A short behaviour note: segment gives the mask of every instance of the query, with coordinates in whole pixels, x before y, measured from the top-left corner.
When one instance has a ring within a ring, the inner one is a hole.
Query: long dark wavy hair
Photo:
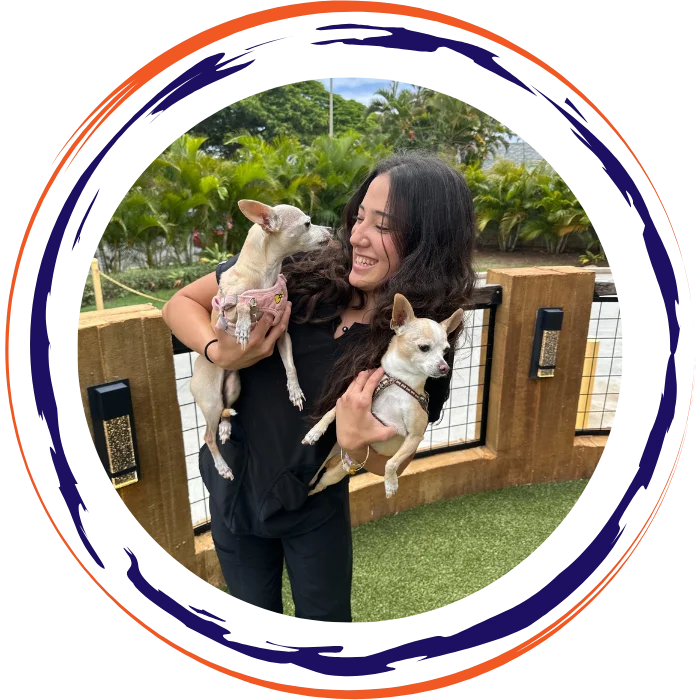
[[[295,298],[292,322],[326,323],[339,318],[343,310],[353,303],[353,291],[360,301],[351,308],[364,309],[367,293],[351,286],[348,280],[352,265],[353,250],[349,240],[358,210],[372,181],[381,174],[389,174],[390,184],[387,206],[392,217],[391,236],[399,256],[400,266],[374,289],[375,307],[369,322],[369,336],[362,334],[347,337],[343,352],[336,360],[313,411],[312,420],[317,420],[332,408],[359,371],[378,367],[393,335],[390,325],[394,295],[399,292],[409,300],[417,317],[427,317],[439,322],[446,319],[458,308],[467,308],[476,279],[472,264],[474,237],[474,212],[471,194],[462,175],[437,157],[414,153],[392,156],[379,163],[360,186],[345,207],[339,238],[324,249],[287,262],[282,269],[288,280],[289,294]],[[450,336],[452,359],[459,332]]]

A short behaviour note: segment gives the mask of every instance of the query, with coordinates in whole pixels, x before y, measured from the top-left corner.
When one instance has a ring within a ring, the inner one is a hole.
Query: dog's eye
[[[311,225],[311,224],[310,220],[306,222],[305,225],[308,229]]]
[[[428,352],[430,349],[430,345],[426,344],[421,344],[420,343],[419,348],[422,352]]]

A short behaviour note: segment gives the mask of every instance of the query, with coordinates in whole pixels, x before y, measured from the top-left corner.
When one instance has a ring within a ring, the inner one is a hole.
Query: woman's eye
[[[423,352],[428,352],[430,349],[430,345],[425,344],[421,344],[420,346],[419,344],[419,349]]]

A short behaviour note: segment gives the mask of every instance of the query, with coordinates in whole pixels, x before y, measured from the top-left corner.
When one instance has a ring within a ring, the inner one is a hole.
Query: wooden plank
[[[170,332],[159,314],[115,319],[98,327],[105,382],[126,377],[130,383],[138,452],[141,469],[141,479],[136,483],[118,490],[119,495],[136,519],[163,548],[192,571],[195,567],[193,534],[191,524],[184,453],[181,435],[180,413],[177,403]]]
[[[581,385],[577,413],[576,430],[582,430],[588,427],[592,401],[592,395],[599,352],[600,343],[596,338],[588,339],[586,346],[586,355],[582,372]]]
[[[490,389],[487,444],[499,457],[499,468],[505,469],[504,480],[508,485],[551,479],[560,466],[570,462],[588,323],[593,295],[594,271],[565,266],[489,271],[487,281],[503,285],[503,300],[496,317],[496,332]],[[544,307],[562,307],[564,311],[564,324],[560,334],[555,375],[550,378],[534,380],[528,378],[537,309]],[[501,467],[501,456],[506,460]]]

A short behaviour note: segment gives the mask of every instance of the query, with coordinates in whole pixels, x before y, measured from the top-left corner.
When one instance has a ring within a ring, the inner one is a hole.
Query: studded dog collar
[[[418,393],[409,386],[400,380],[394,377],[385,374],[379,382],[373,393],[373,398],[380,394],[385,389],[392,385],[396,385],[405,391],[417,400],[423,410],[428,414],[429,393],[424,391],[424,395]]]

